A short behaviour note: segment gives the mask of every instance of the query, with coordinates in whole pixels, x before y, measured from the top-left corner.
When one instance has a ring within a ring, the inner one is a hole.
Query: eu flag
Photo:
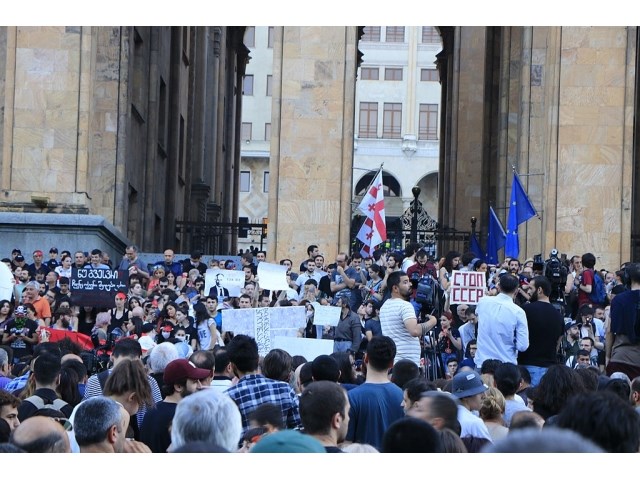
[[[518,225],[537,215],[535,210],[522,185],[516,173],[514,171],[511,194],[509,213],[507,223],[507,236],[505,250],[505,256],[513,258],[518,258],[519,250]]]
[[[498,264],[498,251],[505,246],[506,239],[506,235],[501,223],[492,207],[489,207],[489,224],[487,242],[486,262],[490,264]]]
[[[470,239],[469,243],[469,247],[470,251],[476,256],[474,257],[482,259],[486,256],[485,255],[475,234],[476,233],[472,233]]]

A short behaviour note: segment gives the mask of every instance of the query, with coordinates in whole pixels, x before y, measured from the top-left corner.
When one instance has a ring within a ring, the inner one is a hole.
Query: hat
[[[484,384],[480,375],[475,371],[464,371],[455,375],[452,382],[452,394],[459,399],[468,397],[485,392],[488,388],[488,386]]]
[[[265,436],[260,439],[249,452],[254,453],[326,453],[324,446],[317,440],[309,435],[303,434],[295,430],[283,430]]]
[[[212,372],[209,370],[196,367],[193,363],[186,359],[180,358],[170,362],[165,368],[163,376],[163,382],[166,384],[172,384],[190,379],[198,380],[202,380],[210,376]]]
[[[24,262],[25,260],[24,256],[20,254],[18,254],[17,256],[16,254],[15,261],[18,262]]]
[[[127,297],[127,295],[126,294],[122,292],[118,292],[115,296],[117,298],[126,299]]]
[[[58,253],[58,249],[55,247],[51,247],[49,251],[49,253]]]
[[[570,321],[570,322],[565,323],[564,330],[565,328],[565,332],[566,332],[574,326],[579,328],[583,325],[582,324],[574,321]]]
[[[171,332],[173,329],[173,327],[169,325],[166,325],[162,327],[162,331],[169,332]]]
[[[19,254],[21,254],[21,250],[16,248],[14,248],[11,253],[14,254],[14,253]]]
[[[16,308],[14,313],[15,315],[26,316],[27,314],[27,308],[21,305]]]
[[[142,336],[138,341],[144,354],[146,352],[155,346],[156,344],[150,336]],[[144,325],[143,327],[143,332],[144,330]]]
[[[197,251],[193,251],[190,255],[190,258],[195,259],[200,259],[202,255],[201,252]]]

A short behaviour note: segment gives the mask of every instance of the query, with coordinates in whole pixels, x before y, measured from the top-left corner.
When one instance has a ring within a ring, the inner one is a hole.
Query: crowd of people
[[[615,271],[595,270],[596,257],[592,253],[547,262],[509,258],[494,266],[468,252],[452,251],[435,260],[419,244],[408,244],[403,252],[375,251],[371,258],[340,252],[330,264],[316,244],[308,246],[307,257],[297,269],[289,258],[277,262],[287,267],[285,291],[261,289],[257,265],[268,260],[264,251],[240,252],[240,266],[231,260],[203,262],[200,251],[179,263],[169,248],[151,265],[141,260],[136,245],[128,245],[121,260],[114,263],[102,250],[69,252],[51,248],[46,262],[42,250],[34,250],[29,264],[18,247],[3,261],[13,274],[12,295],[0,302],[0,452],[415,452],[452,453],[530,451],[636,452],[640,451],[640,327],[636,309],[640,302],[640,266],[628,262]],[[223,309],[278,308],[304,306],[306,326],[297,333],[302,338],[332,340],[334,353],[307,358],[274,348],[262,357],[255,338],[233,332],[233,326],[223,324]],[[127,271],[127,286],[114,294],[109,308],[76,301],[73,279],[79,269]],[[451,289],[455,270],[481,272],[484,284],[478,304],[452,303]],[[205,273],[214,270],[243,270],[246,284],[237,297],[217,281],[205,292]],[[315,324],[317,304],[339,308],[337,326]]]

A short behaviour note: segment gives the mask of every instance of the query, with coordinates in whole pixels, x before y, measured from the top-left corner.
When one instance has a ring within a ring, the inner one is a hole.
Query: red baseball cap
[[[165,368],[163,376],[163,382],[166,384],[172,384],[190,379],[197,380],[202,380],[208,377],[212,374],[211,370],[203,369],[196,367],[193,363],[186,359],[177,359],[170,362]]]

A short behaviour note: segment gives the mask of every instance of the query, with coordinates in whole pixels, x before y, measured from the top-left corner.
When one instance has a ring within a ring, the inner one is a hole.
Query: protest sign
[[[204,293],[208,296],[212,287],[217,286],[228,290],[228,297],[239,297],[244,286],[245,282],[245,275],[243,271],[218,269],[207,269],[205,276],[205,288]]]
[[[466,271],[453,271],[450,293],[450,304],[459,304],[463,303],[469,305],[475,305],[485,295],[486,287],[486,277],[484,272]]]
[[[273,264],[264,262],[260,262],[258,265],[257,272],[260,288],[274,291],[281,290],[285,290],[289,288],[289,285],[286,277],[287,267],[283,265]]]
[[[321,355],[330,355],[333,351],[334,341],[325,339],[302,338],[294,337],[275,337],[273,343],[273,348],[278,348],[287,351],[291,356],[300,355],[304,357],[308,361],[312,361],[317,357]]]
[[[297,337],[299,329],[306,326],[305,307],[268,307],[266,308],[236,309],[222,310],[222,323],[224,331],[231,331],[235,334],[245,334],[255,338],[259,348],[260,355],[266,355],[273,347],[274,338],[279,336],[292,337]]]
[[[322,325],[337,326],[340,319],[341,309],[340,307],[331,306],[323,305],[317,302],[312,302],[314,309],[314,325]]]
[[[84,268],[73,270],[70,282],[70,288],[72,295],[72,300],[75,305],[91,307],[106,307],[110,308],[115,306],[115,294],[119,291],[127,292],[128,288],[128,270],[122,270],[96,269]]]
[[[0,300],[6,300],[10,301],[12,297],[15,280],[13,275],[11,271],[8,266],[4,263],[0,261]]]

